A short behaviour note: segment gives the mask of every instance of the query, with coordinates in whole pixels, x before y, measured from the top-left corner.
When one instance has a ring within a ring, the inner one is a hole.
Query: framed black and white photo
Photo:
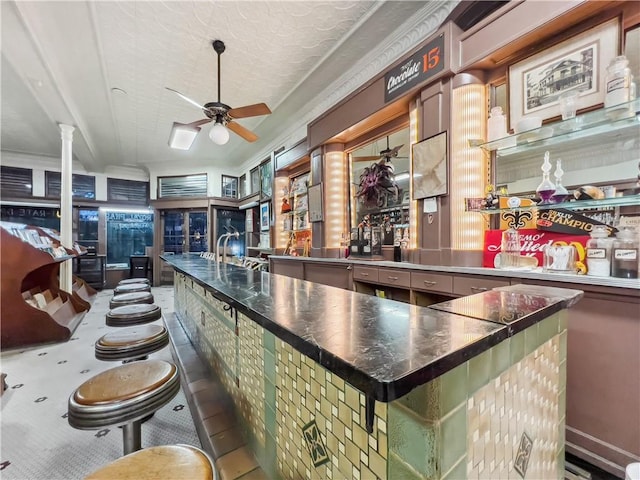
[[[430,197],[445,195],[448,189],[447,182],[447,132],[445,131],[412,145],[412,188],[414,200]]]
[[[508,70],[510,127],[514,128],[518,121],[527,116],[538,116],[544,121],[560,115],[559,96],[565,92],[574,91],[578,92],[578,111],[603,104],[605,95],[604,81],[607,65],[619,52],[619,30],[618,19],[612,19],[522,60],[510,66]]]

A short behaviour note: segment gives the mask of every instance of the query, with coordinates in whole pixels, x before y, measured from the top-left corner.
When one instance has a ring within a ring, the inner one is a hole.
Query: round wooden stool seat
[[[100,360],[107,361],[128,361],[136,359],[141,359],[152,353],[160,350],[169,344],[169,337],[168,332],[164,326],[160,325],[142,325],[123,329],[103,335],[95,344],[95,357]]]
[[[167,445],[146,448],[123,457],[103,467],[86,477],[85,480],[151,480],[160,479],[183,480],[211,480],[215,477],[211,459],[205,452],[198,448],[187,445]]]
[[[118,306],[110,310],[106,315],[106,325],[115,327],[130,326],[148,323],[159,319],[162,315],[160,307],[152,303],[146,303]],[[124,294],[120,296],[133,295],[137,294],[136,292],[131,294]]]
[[[150,282],[148,278],[131,278],[129,279],[124,279],[118,282],[118,286],[123,285],[139,283],[145,283],[149,285],[150,285]]]
[[[131,283],[129,284],[119,285],[115,287],[114,291],[114,295],[129,293],[136,292],[150,292],[151,288],[149,284],[145,283]]]
[[[109,305],[111,309],[121,306],[127,305],[140,304],[142,303],[151,304],[154,302],[154,296],[149,292],[134,292],[130,293],[125,293],[114,295],[110,301]]]
[[[100,429],[107,426],[123,425],[124,454],[128,454],[141,448],[141,420],[169,402],[180,390],[179,374],[174,364],[161,360],[151,360],[143,362],[128,363],[105,371],[91,378],[78,387],[70,397],[68,403],[68,422],[72,427],[83,430]]]

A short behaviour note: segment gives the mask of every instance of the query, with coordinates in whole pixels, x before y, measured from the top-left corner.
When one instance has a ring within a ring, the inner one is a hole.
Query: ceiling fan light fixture
[[[197,135],[201,129],[200,127],[195,127],[174,122],[172,128],[168,144],[172,149],[186,150],[190,149]]]
[[[211,129],[209,133],[209,137],[212,141],[218,145],[223,145],[227,143],[229,139],[229,132],[227,128],[220,122],[216,122]]]

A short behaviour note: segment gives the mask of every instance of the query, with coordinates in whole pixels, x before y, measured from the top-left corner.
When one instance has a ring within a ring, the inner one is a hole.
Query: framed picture
[[[618,19],[612,19],[511,65],[508,70],[510,127],[514,128],[519,120],[528,115],[540,117],[544,120],[560,116],[558,97],[563,93],[570,91],[579,92],[577,110],[596,106],[604,102],[605,93],[604,82],[606,69],[611,59],[617,55],[619,50],[619,30]]]
[[[269,202],[264,202],[260,204],[260,230],[262,231],[269,230],[270,224],[270,215]]]
[[[322,187],[322,183],[318,183],[320,184],[313,185],[308,188],[308,202],[309,222],[318,222],[323,221]]]
[[[272,187],[273,179],[272,164],[270,160],[262,163],[259,167],[260,171],[261,199],[267,198],[271,198],[272,194]]]
[[[412,145],[412,187],[414,200],[447,194],[447,183],[447,132],[445,131]]]

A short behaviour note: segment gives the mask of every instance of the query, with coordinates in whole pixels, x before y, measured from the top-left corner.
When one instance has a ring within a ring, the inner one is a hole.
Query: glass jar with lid
[[[632,77],[628,59],[623,54],[612,59],[606,70],[605,82],[606,92],[604,104],[605,108],[611,107],[617,105],[628,102],[632,100],[631,93],[632,89],[631,87]]]
[[[612,276],[620,278],[626,278],[633,279],[638,278],[638,251],[639,245],[638,234],[634,228],[624,227],[616,233],[616,238],[613,244],[612,255]]]
[[[587,275],[592,276],[609,277],[611,274],[611,256],[614,239],[609,237],[609,228],[605,225],[594,225],[590,234],[591,238],[587,241],[586,248]]]
[[[487,140],[492,141],[497,139],[502,138],[507,136],[506,119],[500,106],[496,106],[491,109],[489,117],[487,124]]]

